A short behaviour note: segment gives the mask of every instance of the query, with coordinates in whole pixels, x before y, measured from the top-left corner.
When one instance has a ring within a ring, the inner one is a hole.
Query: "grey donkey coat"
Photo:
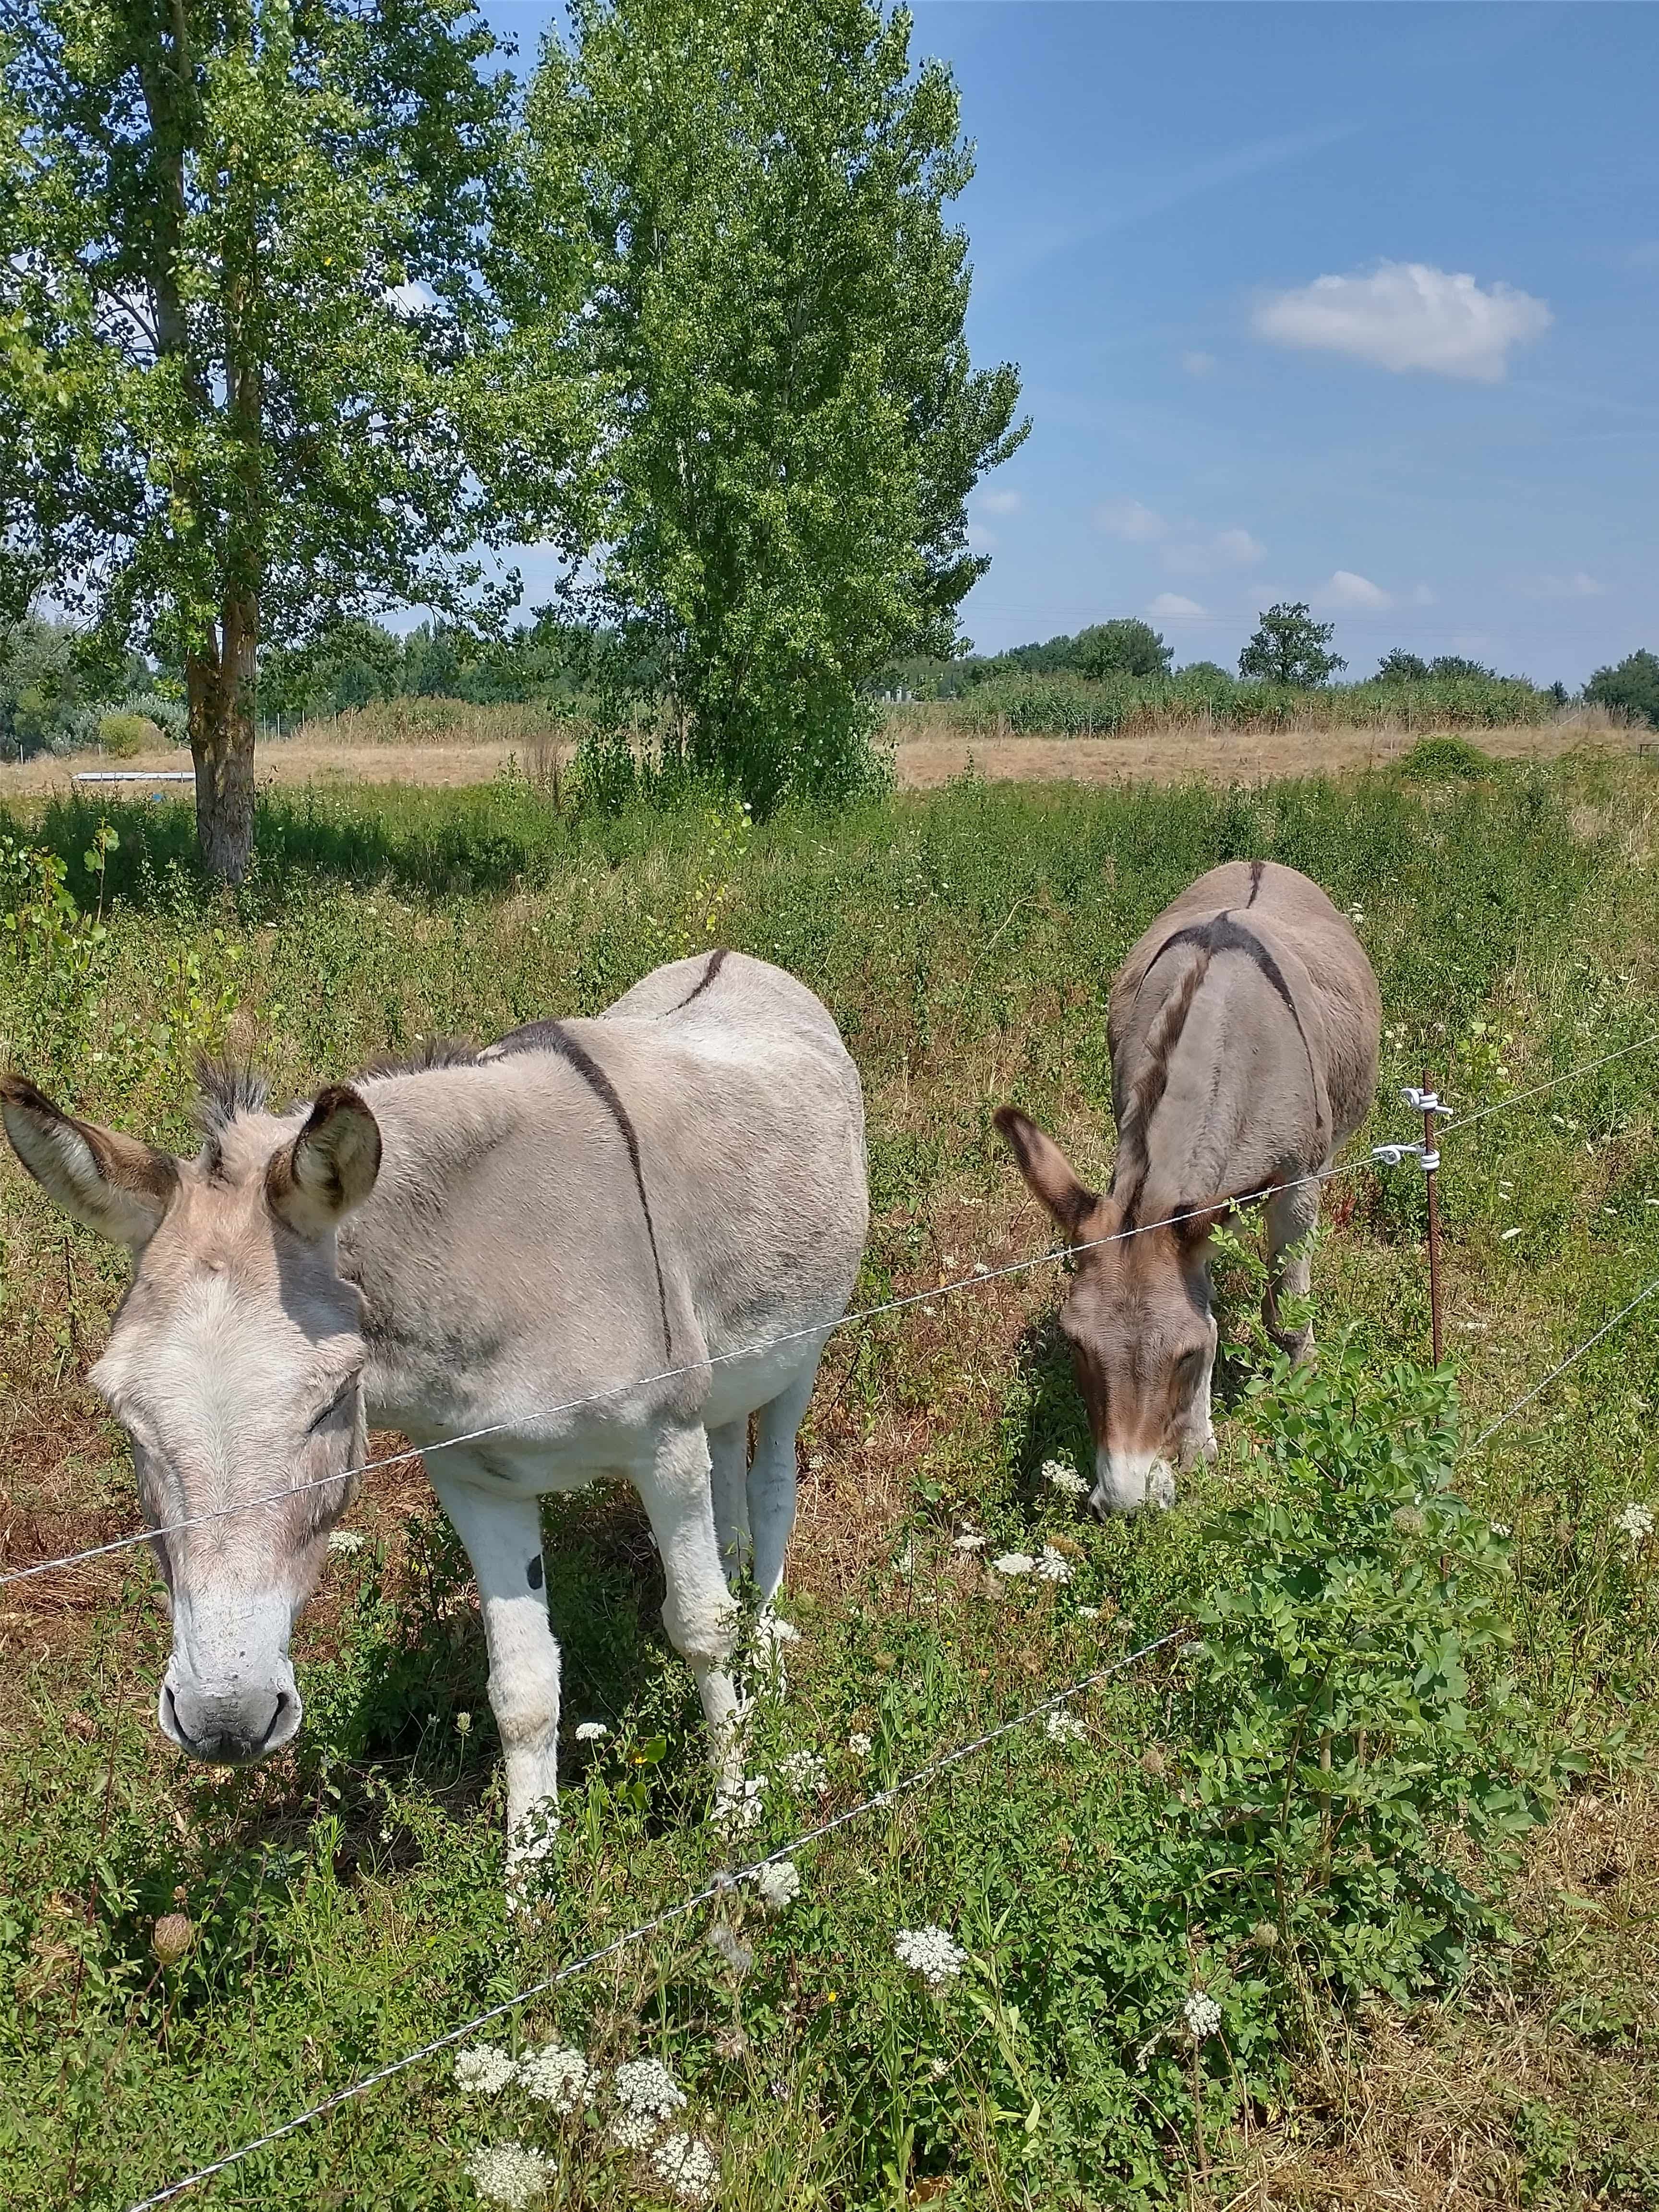
[[[142,1495],[152,1527],[209,1519],[155,1540],[172,1600],[174,1644],[160,1698],[160,1724],[182,1747],[212,1759],[257,1759],[289,1741],[301,1723],[289,1631],[316,1580],[371,1418],[428,1448],[428,1472],[475,1565],[507,1772],[509,1832],[517,1857],[538,1848],[556,1793],[560,1667],[547,1609],[537,1498],[614,1473],[639,1488],[664,1565],[667,1633],[694,1669],[723,1771],[738,1757],[732,1660],[739,1576],[750,1570],[763,1609],[777,1590],[795,1507],[795,1438],[824,1340],[851,1294],[868,1223],[860,1079],[827,1010],[803,984],[761,961],[717,952],[659,968],[596,1019],[532,1024],[484,1049],[331,1088],[292,1115],[268,1113],[258,1083],[211,1087],[203,1152],[186,1162],[64,1114],[21,1078],[0,1079],[6,1130],[26,1166],[71,1214],[132,1248],[135,1277],[92,1378],[131,1434]]]
[[[1208,1393],[1216,1340],[1208,1275],[1208,1234],[1231,1202],[1269,1190],[1267,1324],[1288,1352],[1305,1356],[1311,1332],[1285,1326],[1281,1303],[1309,1290],[1309,1240],[1318,1216],[1320,1173],[1368,1112],[1376,1086],[1382,1008],[1374,974],[1352,927],[1319,886],[1291,868],[1260,861],[1228,863],[1205,874],[1163,911],[1131,950],[1109,993],[1109,1034],[1119,1141],[1111,1187],[1104,1197],[1085,1187],[1050,1139],[1012,1107],[997,1116],[1030,1183],[1081,1252],[1060,1322],[1072,1346],[1097,1444],[1096,1509],[1124,1510],[1173,1499],[1172,1457],[1184,1464],[1214,1449]]]

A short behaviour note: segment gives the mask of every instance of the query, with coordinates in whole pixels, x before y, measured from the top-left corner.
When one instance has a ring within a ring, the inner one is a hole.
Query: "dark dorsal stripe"
[[[563,1059],[586,1082],[610,1112],[627,1148],[644,1218],[656,1276],[663,1331],[669,1358],[672,1357],[672,1333],[666,1301],[665,1285],[642,1168],[638,1136],[629,1114],[607,1073],[557,1020],[545,1020],[525,1025],[500,1040],[491,1049],[493,1057],[537,1050],[552,1053]]]
[[[708,989],[716,978],[728,957],[726,948],[719,948],[712,953],[702,977],[684,998],[665,1012],[671,1013],[683,1010]]]
[[[1149,1165],[1150,1122],[1167,1089],[1169,1067],[1200,987],[1216,955],[1227,951],[1241,952],[1252,960],[1290,1012],[1306,1055],[1317,1121],[1318,1085],[1310,1048],[1302,1020],[1285,978],[1272,952],[1255,933],[1234,921],[1231,910],[1224,910],[1206,922],[1191,925],[1173,933],[1160,947],[1142,976],[1141,989],[1160,960],[1174,947],[1184,945],[1195,948],[1201,963],[1200,975],[1174,1031],[1162,1042],[1154,1088],[1144,1103],[1137,1101],[1138,1154],[1124,1209],[1125,1224],[1131,1226]],[[1255,895],[1263,863],[1252,863],[1252,899]]]
[[[1253,906],[1259,894],[1265,869],[1265,863],[1259,860],[1251,863],[1250,890],[1247,907]]]

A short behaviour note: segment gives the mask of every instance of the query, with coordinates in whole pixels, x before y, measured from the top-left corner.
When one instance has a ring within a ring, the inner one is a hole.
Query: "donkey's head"
[[[301,1126],[264,1114],[262,1087],[245,1082],[208,1102],[204,1148],[190,1162],[64,1114],[26,1080],[0,1077],[0,1109],[11,1145],[27,1170],[72,1218],[132,1250],[133,1278],[90,1379],[130,1435],[143,1504],[171,1601],[173,1646],[158,1700],[161,1729],[187,1753],[222,1764],[257,1760],[293,1739],[302,1711],[288,1652],[292,1623],[318,1582],[330,1528],[348,1504],[363,1437],[360,1295],[337,1271],[336,1226],[374,1188],[380,1158],[380,1129],[361,1096],[346,1086],[324,1091]]]
[[[1091,1501],[1097,1513],[1133,1512],[1148,1502],[1168,1506],[1174,1499],[1174,1464],[1188,1468],[1211,1448],[1208,1385],[1218,1337],[1211,1307],[1207,1245],[1211,1214],[1121,1237],[1126,1225],[1117,1202],[1085,1187],[1057,1146],[1018,1109],[1004,1107],[994,1117],[1030,1188],[1074,1246],[1082,1246],[1058,1322],[1070,1346],[1097,1447],[1097,1479]]]

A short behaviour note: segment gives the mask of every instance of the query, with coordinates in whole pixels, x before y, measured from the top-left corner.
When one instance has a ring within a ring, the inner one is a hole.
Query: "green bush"
[[[1585,686],[1586,701],[1623,712],[1659,728],[1659,656],[1646,649],[1637,651],[1615,665],[1597,670]]]
[[[1458,735],[1442,734],[1419,738],[1400,763],[1399,774],[1411,781],[1431,782],[1475,781],[1493,773],[1495,763],[1467,739]]]
[[[131,758],[146,750],[153,750],[163,742],[161,730],[146,716],[134,713],[121,712],[104,714],[98,722],[98,740],[100,749],[113,758]]]

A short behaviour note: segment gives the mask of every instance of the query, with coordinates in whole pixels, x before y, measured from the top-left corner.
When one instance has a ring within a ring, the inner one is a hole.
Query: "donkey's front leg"
[[[508,1870],[547,1851],[556,1809],[560,1656],[547,1613],[538,1500],[483,1489],[459,1468],[452,1454],[441,1474],[431,1472],[434,1487],[471,1557],[478,1586],[489,1663],[489,1695],[502,1741],[507,1783]]]
[[[709,1444],[701,1425],[665,1429],[658,1438],[651,1465],[635,1477],[664,1565],[666,1590],[662,1616],[668,1638],[694,1672],[710,1735],[710,1753],[718,1780],[732,1785],[742,1774],[737,1696],[729,1669],[739,1613],[724,1574],[713,1513]]]
[[[1268,1276],[1263,1319],[1270,1337],[1294,1362],[1302,1363],[1311,1358],[1314,1339],[1311,1326],[1287,1329],[1282,1309],[1287,1298],[1304,1303],[1310,1295],[1313,1234],[1319,1217],[1322,1185],[1317,1181],[1307,1178],[1276,1192],[1267,1206]]]

